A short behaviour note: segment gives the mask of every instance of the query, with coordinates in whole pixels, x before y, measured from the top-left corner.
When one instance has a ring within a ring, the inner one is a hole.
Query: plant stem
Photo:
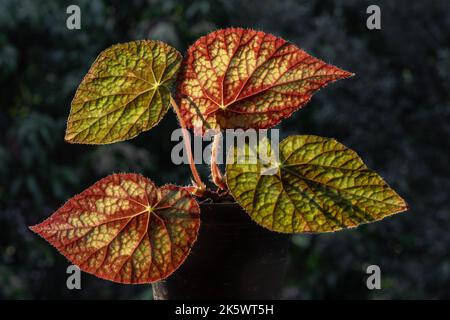
[[[220,188],[220,189],[224,190],[228,189],[225,183],[219,167],[217,163],[217,155],[220,142],[220,133],[217,134],[213,136],[213,141],[211,151],[211,162],[210,160],[211,170],[212,180],[214,184]]]
[[[181,115],[180,109],[174,99],[170,95],[170,100],[171,104],[174,109],[181,127],[183,135],[183,139],[188,156],[188,160],[194,181],[198,189],[201,193],[206,190],[206,186],[202,181],[198,172],[196,168],[192,152],[190,140],[190,136],[186,127],[186,125]]]

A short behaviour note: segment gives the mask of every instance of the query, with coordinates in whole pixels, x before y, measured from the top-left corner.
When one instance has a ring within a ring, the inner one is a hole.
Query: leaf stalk
[[[202,194],[206,190],[206,186],[201,179],[195,165],[194,158],[192,152],[190,138],[186,125],[181,115],[179,107],[171,95],[170,97],[170,102],[175,111],[180,125],[183,130],[182,131],[183,135],[183,139],[188,157],[189,164],[197,192],[193,192],[197,194]]]
[[[221,136],[220,132],[213,136],[213,141],[211,151],[211,159],[210,163],[211,169],[212,181],[218,188],[222,190],[226,190],[228,188],[227,187],[224,181],[223,176],[219,167],[217,163],[217,159],[218,149],[220,145],[221,137]]]

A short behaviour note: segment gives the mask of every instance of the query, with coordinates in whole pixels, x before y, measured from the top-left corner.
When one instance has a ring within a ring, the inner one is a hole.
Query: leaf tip
[[[355,73],[341,69],[339,67],[339,71],[337,73],[338,76],[343,79],[348,78],[350,78],[356,75]]]
[[[70,136],[66,134],[64,138],[64,141],[68,143],[73,144],[75,143]]]
[[[395,214],[407,211],[411,208],[410,207],[406,200],[395,191],[395,190],[388,186],[394,193],[395,194],[396,204],[398,209],[394,212],[391,214]]]
[[[37,225],[28,226],[29,229],[33,232],[39,235],[40,235],[40,224],[35,224]]]
[[[400,198],[402,203],[401,206],[401,211],[398,212],[401,212],[408,211],[410,208],[409,204],[401,197],[399,195],[399,199]]]
[[[78,142],[77,140],[76,142],[77,133],[72,131],[74,130],[72,129],[71,128],[69,124],[70,124],[70,114],[69,117],[65,133],[64,137],[64,141],[68,143],[74,144]]]

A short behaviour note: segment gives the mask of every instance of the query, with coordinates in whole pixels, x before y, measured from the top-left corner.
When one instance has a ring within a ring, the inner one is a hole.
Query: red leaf
[[[82,270],[102,278],[121,283],[147,283],[157,281],[170,275],[183,263],[197,237],[200,222],[198,204],[184,188],[168,184],[158,189],[149,179],[137,174],[113,174],[101,180],[70,200],[45,221],[30,228],[39,234]]]
[[[272,127],[307,103],[315,92],[330,82],[351,76],[352,74],[315,58],[283,39],[259,31],[236,28],[228,28],[211,33],[201,38],[189,48],[179,75],[178,94],[177,98],[183,117],[189,128],[194,128],[197,132],[211,128],[215,129],[240,128],[267,128]]]

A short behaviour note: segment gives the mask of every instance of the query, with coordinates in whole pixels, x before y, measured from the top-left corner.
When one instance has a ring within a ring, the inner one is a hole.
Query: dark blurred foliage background
[[[63,139],[70,103],[77,86],[99,52],[114,43],[146,38],[162,39],[183,51],[200,36],[219,28],[237,26],[260,29],[288,39],[312,54],[326,61],[356,73],[355,77],[331,85],[316,95],[309,104],[280,126],[283,135],[303,133],[334,137],[357,151],[370,167],[378,171],[410,204],[409,212],[358,229],[331,234],[294,236],[292,243],[290,265],[283,297],[293,299],[332,298],[380,299],[388,298],[450,298],[450,203],[449,199],[450,183],[450,1],[436,1],[297,1],[293,0],[253,1],[233,0],[213,1],[137,0],[117,1],[86,0],[80,1],[0,0],[0,298],[18,299],[75,298],[93,299],[118,298],[148,299],[152,296],[150,286],[130,286],[114,284],[83,273],[81,290],[67,291],[65,270],[69,263],[44,241],[30,232],[27,227],[45,218],[72,196],[112,172],[140,172],[160,184],[169,182],[185,184],[190,180],[188,166],[174,166],[170,160],[170,152],[175,142],[170,142],[170,133],[178,125],[171,111],[159,126],[131,141],[105,146],[68,145]],[[368,264],[378,264],[382,271],[382,290],[367,290],[365,269]],[[371,31],[366,28],[366,7],[371,4],[379,4],[382,14],[382,29]],[[78,3],[82,13],[82,30],[67,30],[66,25],[66,7]]]

